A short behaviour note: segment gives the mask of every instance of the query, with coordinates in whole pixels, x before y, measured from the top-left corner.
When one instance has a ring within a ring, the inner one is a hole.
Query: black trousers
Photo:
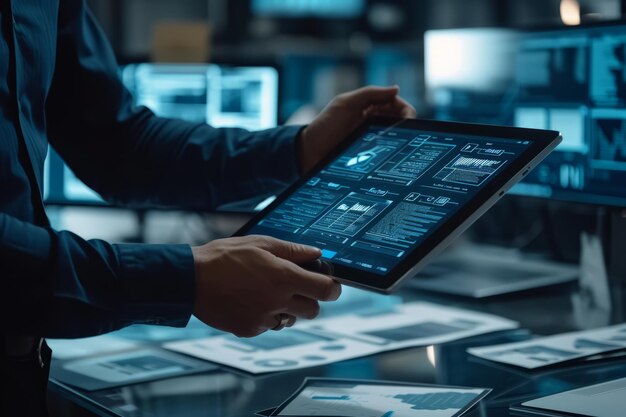
[[[3,387],[0,391],[0,416],[13,417],[29,416],[27,417],[48,417],[46,402],[46,396],[51,356],[51,351],[44,341],[40,352],[34,350],[30,353],[20,356],[8,356],[3,351],[0,360],[0,383]]]

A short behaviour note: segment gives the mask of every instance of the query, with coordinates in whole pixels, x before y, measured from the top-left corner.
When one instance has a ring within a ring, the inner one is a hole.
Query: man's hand
[[[202,321],[211,326],[234,334],[241,337],[252,337],[278,325],[276,314],[286,313],[299,318],[314,319],[319,313],[319,301],[335,301],[341,293],[341,286],[329,276],[311,272],[301,268],[297,264],[309,263],[319,258],[321,254],[320,249],[263,236],[248,236],[216,240],[205,245],[192,248],[196,271],[196,290],[194,315]]]
[[[416,111],[412,106],[398,96],[399,90],[397,86],[389,87],[379,87],[370,86],[338,95],[330,103],[302,132],[299,138],[299,160],[302,172],[307,172],[331,151],[369,116],[374,114],[410,118],[416,117]]]

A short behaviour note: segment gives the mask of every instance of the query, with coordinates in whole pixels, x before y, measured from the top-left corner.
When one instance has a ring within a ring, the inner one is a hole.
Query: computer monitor
[[[252,12],[257,15],[277,17],[287,17],[298,18],[307,17],[338,18],[342,19],[349,18],[356,18],[363,14],[365,7],[365,0],[343,0],[339,1],[333,0],[252,0],[251,7]]]
[[[133,94],[136,105],[148,107],[159,116],[206,123],[216,127],[239,127],[251,130],[260,130],[275,127],[277,123],[278,91],[278,72],[274,67],[256,66],[235,67],[218,65],[184,64],[128,64],[122,70],[122,80]]]
[[[523,183],[513,189],[512,193],[602,205],[626,207],[626,102],[626,24],[614,24],[528,33],[523,37],[518,50],[516,83],[519,89],[514,112],[514,123],[519,126],[561,130],[564,141],[549,158],[529,175]]]
[[[260,130],[275,127],[277,123],[278,91],[278,73],[274,67],[233,67],[203,64],[132,64],[121,68],[121,77],[123,82],[133,95],[135,105],[147,107],[159,116],[180,119],[198,123],[208,123],[216,127],[239,127],[251,130]],[[106,205],[100,196],[80,181],[68,167],[57,153],[50,149],[44,171],[44,200],[50,204]]]
[[[215,127],[240,127],[250,130],[260,130],[275,127],[277,123],[278,105],[278,74],[275,68],[269,67],[230,67],[213,65],[209,67],[208,86],[207,123]]]
[[[439,119],[502,124],[509,124],[511,120],[510,100],[514,94],[515,60],[520,33],[514,30],[494,28],[482,28],[478,29],[455,29],[426,31],[424,39],[424,65],[426,100],[434,110],[434,116]]]
[[[486,123],[511,124],[522,127],[544,128],[562,131],[564,141],[547,159],[511,190],[512,194],[607,206],[626,207],[626,100],[626,24],[616,24],[524,32],[509,38],[501,34],[496,38],[484,36],[484,29],[468,29],[460,31],[435,31],[426,35],[426,81],[436,117]],[[502,42],[509,42],[516,52],[505,63],[504,54],[494,57],[494,51],[500,51]],[[445,67],[446,51],[451,54],[462,49],[461,59],[454,57],[448,62],[461,70]],[[497,86],[495,97],[502,100],[492,107],[492,86]]]
[[[135,105],[149,107],[157,116],[175,118],[193,122],[207,122],[207,110],[209,78],[208,73],[211,66],[199,64],[131,64],[121,68],[121,75],[124,85],[130,90],[133,95]]]

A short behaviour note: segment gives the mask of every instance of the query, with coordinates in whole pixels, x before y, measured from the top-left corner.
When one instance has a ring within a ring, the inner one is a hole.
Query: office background
[[[624,244],[617,230],[624,227],[621,208],[626,206],[626,192],[618,185],[626,181],[624,94],[624,43],[626,32],[619,21],[625,3],[617,0],[565,1],[438,0],[404,1],[347,0],[340,2],[319,1],[131,0],[90,0],[91,7],[111,40],[119,60],[121,76],[139,105],[146,105],[161,115],[209,123],[216,126],[236,125],[255,130],[285,123],[306,123],[336,94],[367,84],[399,84],[403,96],[417,109],[421,117],[546,128],[563,131],[566,140],[555,153],[467,234],[484,242],[529,250],[560,261],[577,262],[581,230],[601,234],[605,240],[609,266],[624,269],[615,255]],[[131,212],[109,207],[78,181],[53,151],[48,159],[45,193],[55,225],[91,237],[130,241],[198,243],[230,233],[245,216],[216,216],[203,213],[149,211]],[[220,209],[224,212],[249,212],[269,195]]]
[[[604,286],[623,288],[626,278],[626,113],[626,1],[616,0],[88,0],[111,41],[120,64],[120,75],[138,104],[150,107],[155,113],[220,126],[239,126],[254,130],[286,123],[307,123],[334,95],[367,84],[399,84],[402,96],[416,108],[421,117],[561,130],[566,138],[557,150],[481,219],[454,245],[475,244],[490,248],[497,258],[553,262],[578,270],[585,249],[582,236],[598,237],[602,250],[594,255],[605,270],[607,282],[594,281],[547,288],[539,279],[531,292],[510,294],[484,302],[467,301],[482,295],[459,298],[435,298],[439,302],[480,309],[514,318],[539,335],[624,322],[623,292],[612,292],[608,310],[602,305]],[[52,150],[47,161],[45,196],[54,227],[72,230],[86,238],[101,238],[116,242],[179,243],[201,244],[211,239],[229,236],[255,211],[272,201],[270,195],[221,207],[210,213],[194,211],[133,210],[108,205],[81,183]],[[326,374],[375,377],[475,385],[469,374],[485,372],[484,386],[502,376],[465,362],[463,342],[437,350],[440,360],[434,372],[433,350],[403,352],[385,358],[346,364],[341,371],[331,367]],[[171,385],[166,392],[131,390],[133,400],[112,399],[107,392],[89,397],[89,402],[142,405],[158,416],[180,407],[192,415],[214,415],[198,411],[207,404],[197,396],[215,394],[219,404],[261,392],[280,382],[297,385],[294,375],[262,382],[253,390],[245,378],[226,376],[216,385],[208,375],[202,382],[224,390],[218,395],[206,389],[177,396]],[[532,388],[508,399],[493,400],[497,411],[472,415],[507,415],[508,405],[533,392],[551,393],[558,387],[570,387],[597,380],[578,370],[561,379],[533,380]],[[348,289],[344,303],[324,307],[323,314],[349,310],[359,303],[387,303],[380,298],[368,300]],[[149,328],[135,333],[148,337],[159,331]],[[490,339],[482,344],[516,340],[516,333],[506,340]],[[476,274],[484,273],[489,267],[473,265]],[[423,294],[441,294],[442,287],[432,288]],[[194,326],[185,335],[204,331]],[[144,411],[119,415],[151,415]]]

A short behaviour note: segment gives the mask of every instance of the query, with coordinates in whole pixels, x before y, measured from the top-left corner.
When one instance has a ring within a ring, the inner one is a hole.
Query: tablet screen
[[[406,256],[446,221],[508,165],[518,158],[531,143],[525,140],[442,133],[396,127],[370,126],[358,139],[247,230],[246,234],[268,235],[285,240],[316,246],[322,249],[322,257],[334,263],[380,275],[386,275]]]

